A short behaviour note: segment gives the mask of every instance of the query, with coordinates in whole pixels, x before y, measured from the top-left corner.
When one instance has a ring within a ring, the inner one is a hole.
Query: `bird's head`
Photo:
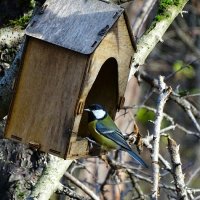
[[[87,108],[83,110],[86,111],[89,113],[89,119],[90,117],[89,121],[97,119],[97,120],[105,118],[107,116],[107,112],[104,108],[104,107],[99,104],[93,104],[91,105]]]

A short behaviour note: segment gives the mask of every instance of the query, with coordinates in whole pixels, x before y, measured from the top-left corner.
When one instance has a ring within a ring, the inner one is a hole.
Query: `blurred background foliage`
[[[27,24],[28,19],[27,14],[30,10],[32,10],[35,4],[36,3],[32,0],[0,0],[0,27],[8,25],[9,23],[13,25],[21,26],[25,29],[24,25]]]
[[[191,0],[184,9],[189,12],[179,16],[177,18],[163,37],[164,42],[158,44],[146,61],[145,65],[139,71],[145,71],[151,78],[157,78],[159,74],[167,77],[166,82],[170,86],[179,94],[190,101],[200,110],[200,18],[200,0]],[[89,158],[87,159],[81,159],[75,162],[71,169],[71,173],[89,187],[96,193],[107,199],[111,199],[115,200],[122,199],[126,200],[133,199],[137,199],[137,193],[134,189],[130,177],[122,172],[118,171],[112,173],[110,177],[106,177],[108,169],[104,162],[98,158]],[[167,132],[180,146],[180,152],[183,165],[183,171],[185,175],[185,180],[189,187],[200,188],[200,171],[191,179],[192,175],[200,166],[200,147],[199,138],[186,134],[178,128]],[[143,138],[152,132],[152,122],[155,118],[155,113],[144,106],[155,108],[157,97],[156,92],[152,90],[151,85],[141,80],[137,80],[132,88],[128,90],[128,93],[132,93],[137,90],[136,96],[126,106],[133,106],[137,105],[133,112],[136,121]],[[8,26],[25,28],[30,18],[35,2],[30,0],[0,0],[0,28]],[[175,123],[179,123],[187,129],[192,131],[196,131],[195,127],[182,108],[169,99],[164,111],[173,118]],[[128,8],[130,17],[133,17],[132,22],[137,15],[145,0],[134,0],[133,3],[129,3]],[[155,7],[140,32],[135,36],[137,40],[149,26],[157,11],[157,7]],[[167,144],[167,137],[161,137],[161,154],[169,161],[169,155],[166,148]],[[172,176],[161,167],[161,179],[164,183],[169,184],[173,181]],[[143,191],[147,195],[151,193],[151,185],[142,180],[137,179],[137,183],[139,183]],[[169,199],[169,190],[162,189],[160,192],[160,199]],[[124,154],[119,154],[117,159],[121,162],[136,164],[128,159],[124,159]],[[143,158],[150,162],[150,153],[144,148]],[[101,186],[105,179],[107,178],[105,194],[102,194]],[[162,123],[162,128],[169,126],[169,122],[165,117]],[[152,171],[143,171],[144,174],[150,177]],[[60,195],[53,198],[61,199],[65,199],[65,196]],[[9,58],[7,62],[11,63],[14,57],[13,54]],[[72,186],[64,177],[63,182]],[[113,153],[109,156],[114,157],[116,153]],[[1,57],[6,47],[1,51]]]
[[[167,84],[173,88],[179,95],[188,100],[200,110],[200,1],[196,0],[193,0],[188,3],[184,9],[187,13],[183,14],[183,16],[179,15],[163,37],[164,43],[159,43],[148,58],[145,65],[142,70],[144,70],[151,78],[157,78],[159,74],[165,76]],[[200,167],[200,145],[199,138],[194,136],[185,134],[184,132],[176,128],[166,133],[176,140],[177,144],[180,144],[180,152],[183,165],[183,171],[185,175],[185,181],[189,183],[188,187],[200,188],[200,171],[195,175],[191,181],[189,181],[194,171]],[[164,112],[174,118],[174,122],[178,123],[187,129],[193,131],[197,131],[192,122],[183,109],[171,100],[169,100],[166,105]],[[141,131],[145,135],[152,131],[152,120],[154,120],[155,114],[151,111],[145,108],[141,108],[136,113],[136,118]],[[140,85],[140,99],[138,103],[143,102],[148,106],[155,107],[157,95],[154,91],[151,95],[151,86],[141,80]],[[168,154],[166,148],[166,138],[162,136],[161,143],[161,151],[166,158],[168,158]],[[163,119],[162,128],[169,126],[169,120]],[[167,195],[161,192],[161,198],[168,199]],[[171,177],[163,176],[164,180],[172,181]],[[198,118],[198,124],[200,121]]]

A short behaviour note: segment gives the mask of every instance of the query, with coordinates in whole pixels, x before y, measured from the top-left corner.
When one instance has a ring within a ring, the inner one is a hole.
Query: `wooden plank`
[[[87,56],[44,42],[34,38],[30,38],[26,51],[19,81],[16,89],[16,93],[11,111],[10,119],[7,124],[6,131],[6,137],[15,139],[19,138],[24,143],[41,144],[41,150],[47,152],[51,152],[62,157],[65,156],[67,144],[69,141],[70,131],[73,125],[75,104],[76,105],[87,61]]]
[[[110,29],[117,20],[124,10],[120,6],[110,3],[106,3],[102,1],[96,0],[47,0],[43,6],[43,10],[33,17],[26,30],[26,34],[33,37],[44,40],[57,45],[79,52],[85,54],[89,54],[93,52]]]
[[[89,154],[89,148],[88,141],[87,139],[83,139],[81,140],[76,140],[75,142],[71,142],[69,148],[70,155],[69,153],[67,157],[67,158],[74,159],[76,159],[82,157],[87,157],[85,156]]]

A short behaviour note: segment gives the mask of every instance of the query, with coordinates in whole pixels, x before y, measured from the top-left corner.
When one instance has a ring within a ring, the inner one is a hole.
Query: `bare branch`
[[[198,167],[192,174],[189,178],[188,182],[187,180],[187,185],[189,185],[192,181],[198,174],[199,172],[200,174],[200,167]]]
[[[180,97],[180,95],[179,95],[173,91],[170,96],[169,98],[176,102],[179,106],[183,108],[185,112],[186,112],[193,123],[198,131],[196,134],[196,132],[186,131],[182,126],[177,124],[176,126],[180,129],[182,128],[182,129],[185,133],[194,135],[198,137],[200,137],[200,126],[196,119],[196,118],[200,118],[200,113],[197,108],[193,105],[192,104],[191,102],[186,99]],[[153,87],[157,89],[158,89],[158,82],[156,80],[149,76],[144,72],[143,72],[139,74],[140,78],[144,80],[144,81],[148,83]],[[169,117],[165,116],[166,117],[171,121]]]
[[[200,134],[200,126],[195,117],[195,114],[199,114],[195,108],[188,100],[181,98],[175,94],[174,91],[170,97],[172,99],[182,107],[186,112],[193,123]]]
[[[123,164],[115,161],[116,160],[110,159],[107,155],[107,160],[110,166],[113,170],[118,170],[123,169],[129,174],[131,174],[138,179],[148,183],[152,184],[153,182],[151,178],[145,174],[142,174],[141,171],[139,175],[138,170],[134,169],[131,165],[131,167],[126,165],[127,164]],[[175,191],[175,187],[165,184],[161,183],[159,185],[160,188],[163,188],[174,192]]]
[[[139,66],[143,65],[147,57],[151,52],[155,46],[159,41],[162,41],[162,37],[168,28],[179,13],[181,13],[183,8],[188,1],[189,0],[181,0],[183,1],[178,1],[177,5],[169,5],[166,9],[162,16],[164,18],[155,22],[143,36],[138,40],[137,47],[137,52],[134,54],[130,72],[129,77],[129,81],[131,78],[133,76],[138,69],[138,65]],[[171,13],[169,14],[166,17],[166,13]]]
[[[184,180],[184,176],[182,172],[181,163],[179,152],[179,145],[177,145],[175,141],[172,138],[168,137],[168,148],[170,155],[173,168],[173,176],[176,188],[178,199],[187,200],[188,200],[186,188]]]
[[[67,171],[64,175],[66,178],[72,182],[82,190],[94,200],[99,200],[99,198],[100,197],[96,196],[96,194],[87,187],[77,179],[69,173]]]
[[[152,144],[149,142],[153,140],[153,135],[149,136],[148,136],[142,139],[143,144],[152,152]],[[159,154],[159,159],[165,167],[166,170],[171,171],[171,167],[169,162],[165,159],[164,159],[162,155]]]
[[[200,58],[200,50],[196,47],[195,46],[193,39],[183,31],[182,30],[178,25],[178,24],[174,22],[173,24],[173,28],[174,27],[177,34],[180,38],[188,47],[193,52],[197,58]]]
[[[146,20],[154,6],[157,1],[158,0],[147,0],[149,1],[144,1],[142,8],[139,13],[137,17],[136,18],[135,22],[134,22],[132,27],[134,32],[135,29],[135,34],[134,34],[138,39],[138,36],[140,33],[142,27]]]
[[[27,199],[28,200],[39,200],[50,199],[51,195],[56,191],[59,184],[59,182],[65,172],[68,168],[72,162],[72,160],[66,160],[56,157],[52,155],[49,155],[49,161],[47,164],[47,166],[39,180],[35,186],[33,190]]]
[[[171,131],[169,130],[174,130],[176,127],[176,125],[173,125],[169,126],[165,128],[161,129],[160,134],[162,135],[166,132]]]
[[[165,77],[165,81],[169,80],[171,78],[181,71],[187,68],[190,68],[192,64],[193,64],[199,61],[200,59],[200,58],[194,60],[193,61],[182,66],[177,70],[173,72],[167,76]],[[185,98],[193,96],[199,96],[200,94],[192,94],[194,95],[190,94],[192,95],[184,95],[183,98]]]
[[[145,200],[145,196],[139,184],[138,185],[138,180],[136,180],[136,178],[132,176],[132,174],[127,171],[128,174],[131,180],[131,182],[133,186],[138,194],[138,199]]]
[[[63,194],[71,198],[78,200],[89,200],[89,199],[79,195],[73,190],[68,187],[65,186],[61,184],[59,184],[57,189],[56,193],[61,194]]]
[[[156,109],[149,106],[143,105],[139,106],[135,106],[135,108],[146,108],[146,109],[151,111],[155,113],[156,113]],[[163,113],[163,117],[165,117],[167,121],[168,119],[169,123],[170,121],[173,126],[174,124],[174,119],[172,117],[165,113]],[[163,133],[163,130],[162,131]]]
[[[171,88],[167,88],[164,82],[164,77],[160,76],[159,77],[159,83],[158,81],[159,89],[159,93],[157,109],[155,122],[154,123],[153,139],[152,152],[152,158],[153,176],[152,195],[152,199],[157,200],[159,192],[158,193],[159,181],[159,175],[160,177],[159,170],[159,165],[158,161],[159,157],[159,150],[160,134],[160,130],[161,124],[163,117],[163,112],[164,106],[167,100],[169,95],[171,92]]]

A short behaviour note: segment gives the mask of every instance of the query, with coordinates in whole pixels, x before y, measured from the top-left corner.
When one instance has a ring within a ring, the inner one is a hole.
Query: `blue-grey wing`
[[[131,150],[131,149],[124,138],[122,134],[119,130],[118,128],[114,130],[112,126],[111,128],[105,125],[103,121],[98,121],[100,122],[97,122],[96,126],[96,130],[109,139],[113,141],[117,144],[123,149]]]
[[[148,168],[148,165],[135,153],[132,150],[126,142],[122,134],[118,128],[114,128],[117,126],[112,124],[110,125],[112,126],[108,126],[107,122],[102,121],[98,121],[96,125],[96,130],[109,139],[113,141],[120,146],[120,149],[123,150],[127,151],[130,155],[131,156],[141,164],[145,167]]]

